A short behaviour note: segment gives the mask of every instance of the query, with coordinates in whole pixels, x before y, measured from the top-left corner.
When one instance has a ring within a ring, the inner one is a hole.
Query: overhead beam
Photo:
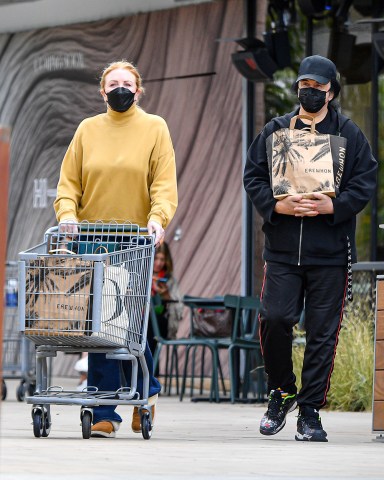
[[[95,21],[123,16],[133,15],[139,13],[186,6],[190,4],[207,3],[213,0],[107,0],[109,1],[101,0],[38,0],[19,2],[10,2],[7,0],[0,1],[0,33],[10,33],[21,31],[78,23]]]

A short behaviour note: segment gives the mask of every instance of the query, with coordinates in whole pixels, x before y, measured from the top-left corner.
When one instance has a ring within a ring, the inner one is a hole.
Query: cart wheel
[[[82,416],[81,422],[82,426],[82,433],[83,439],[89,439],[91,435],[91,427],[92,417],[90,412],[89,411],[85,411]]]
[[[1,389],[1,399],[4,400],[6,399],[7,393],[7,388],[6,384],[4,380],[2,380]]]
[[[151,438],[152,432],[152,426],[150,420],[150,416],[149,412],[144,412],[141,417],[141,425],[142,435],[144,439],[148,440]]]
[[[19,402],[25,401],[24,400],[25,398],[26,388],[24,383],[21,383],[18,387],[16,391],[16,397]]]
[[[32,416],[33,422],[33,431],[34,435],[36,438],[40,438],[42,436],[43,432],[43,415],[41,411],[35,411]]]
[[[50,415],[48,412],[45,416],[44,414],[43,423],[42,437],[48,437],[50,432],[51,426]]]

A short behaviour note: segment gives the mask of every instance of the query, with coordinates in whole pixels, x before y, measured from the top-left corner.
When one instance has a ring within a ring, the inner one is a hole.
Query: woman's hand
[[[66,219],[59,223],[59,233],[63,234],[64,233],[71,235],[79,234],[78,233],[78,228],[77,221],[78,220],[70,218],[72,219]]]
[[[147,227],[149,235],[151,235],[155,232],[155,244],[156,246],[161,244],[164,238],[164,234],[165,232],[161,225],[158,223],[152,220],[150,220],[147,225]]]
[[[163,299],[168,300],[170,299],[169,290],[166,282],[159,281],[159,280],[155,275],[152,280],[152,289],[163,298]]]
[[[169,299],[169,291],[167,286],[166,283],[162,282],[158,282],[157,285],[157,292],[165,299]]]

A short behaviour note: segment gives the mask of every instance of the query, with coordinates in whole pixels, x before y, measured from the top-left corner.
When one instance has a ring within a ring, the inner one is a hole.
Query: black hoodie
[[[325,119],[316,124],[316,130],[320,133],[339,135],[347,139],[345,166],[338,196],[332,199],[334,210],[334,214],[320,215],[313,217],[297,217],[290,215],[277,214],[274,210],[276,202],[271,188],[266,149],[266,138],[279,128],[287,128],[292,117],[298,114],[298,110],[274,119],[267,124],[251,145],[244,173],[244,186],[253,204],[264,220],[265,246],[263,255],[265,260],[297,265],[347,265],[347,236],[350,241],[352,249],[352,262],[357,262],[355,242],[356,216],[366,205],[372,196],[376,185],[377,161],[373,158],[368,141],[357,125],[331,107]],[[296,121],[296,128],[301,128],[305,126],[301,121]]]

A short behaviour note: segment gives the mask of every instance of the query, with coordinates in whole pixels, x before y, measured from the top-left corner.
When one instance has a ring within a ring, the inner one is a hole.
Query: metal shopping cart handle
[[[61,254],[72,253],[79,254],[78,244],[93,243],[99,250],[104,246],[107,248],[105,253],[116,251],[116,243],[132,245],[140,243],[140,237],[147,243],[151,237],[153,244],[155,240],[155,234],[149,235],[147,228],[129,222],[121,223],[114,222],[110,223],[81,221],[83,222],[67,224],[63,223],[50,228],[45,233],[45,241],[47,244],[47,252]],[[86,251],[80,253],[96,253],[92,248],[91,251],[87,247]],[[69,224],[70,226],[69,230],[66,229]],[[102,250],[97,252],[103,254]],[[113,243],[114,247],[110,247]]]
[[[71,224],[78,227],[79,233],[85,232],[95,234],[102,234],[104,235],[116,233],[124,233],[128,234],[139,233],[148,233],[147,227],[140,227],[139,225],[128,222],[122,223],[112,223],[96,222],[92,223],[87,221],[83,221]],[[45,235],[57,233],[61,230],[59,228],[65,224],[60,224],[49,228],[46,230]]]

